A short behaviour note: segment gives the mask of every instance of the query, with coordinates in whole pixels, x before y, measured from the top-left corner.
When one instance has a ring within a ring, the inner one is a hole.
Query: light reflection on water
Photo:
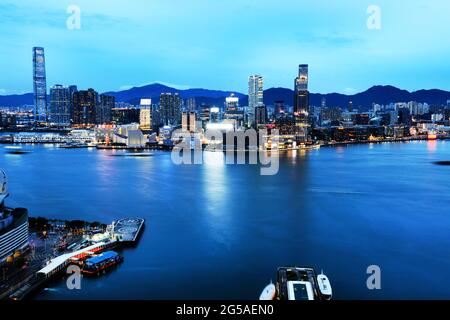
[[[122,250],[126,262],[101,279],[83,280],[83,289],[79,292],[66,290],[63,281],[55,284],[56,291],[44,291],[38,297],[44,299],[79,298],[83,299],[112,298],[162,299],[167,298],[257,298],[261,290],[275,274],[277,266],[294,264],[315,266],[319,271],[322,267],[331,279],[336,298],[450,298],[446,283],[450,266],[450,222],[446,209],[450,204],[450,167],[433,165],[435,161],[450,160],[450,145],[444,141],[344,146],[303,152],[294,151],[279,155],[280,169],[276,176],[260,176],[260,165],[224,165],[222,152],[204,153],[204,165],[174,166],[169,153],[157,152],[151,158],[109,156],[117,151],[92,150],[82,149],[66,150],[37,145],[28,147],[34,152],[20,156],[7,155],[0,147],[0,167],[7,172],[10,183],[8,205],[30,208],[30,214],[57,218],[97,220],[108,222],[123,216],[140,216],[146,218],[147,224],[139,245],[134,249]],[[367,265],[379,264],[382,270],[383,291],[378,292],[368,291],[365,286]]]

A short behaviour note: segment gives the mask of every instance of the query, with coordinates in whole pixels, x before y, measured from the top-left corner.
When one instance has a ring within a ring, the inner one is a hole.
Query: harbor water
[[[169,152],[156,151],[149,157],[123,157],[124,151],[85,149],[61,149],[54,145],[22,145],[29,153],[13,156],[0,145],[0,167],[8,174],[10,197],[7,205],[28,208],[31,215],[62,219],[79,219],[109,223],[123,217],[141,217],[146,219],[146,225],[137,247],[120,250],[125,262],[100,278],[83,278],[80,290],[68,290],[63,280],[55,281],[37,295],[35,299],[257,299],[265,285],[276,278],[276,267],[294,265],[315,267],[317,271],[323,270],[330,278],[335,299],[450,299],[450,276],[450,166],[440,166],[434,162],[450,160],[450,142],[422,142],[370,144],[332,147],[304,152],[295,151],[279,155],[279,173],[272,176],[262,176],[258,165],[224,165],[222,153],[203,153],[206,160],[203,165],[174,165]],[[377,265],[381,270],[381,290],[368,290],[367,285],[367,267]]]

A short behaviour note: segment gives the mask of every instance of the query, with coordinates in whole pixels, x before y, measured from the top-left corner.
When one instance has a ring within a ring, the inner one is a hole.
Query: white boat
[[[330,282],[328,278],[323,272],[317,276],[317,280],[319,288],[320,291],[324,299],[329,300],[332,298],[332,290]]]
[[[266,301],[275,300],[276,296],[276,289],[275,285],[271,282],[270,284],[265,287],[260,296],[259,299],[260,300]]]
[[[277,281],[275,285],[271,283],[263,291],[260,296],[260,300],[330,300],[332,297],[332,291],[330,282],[326,275],[322,273],[318,275],[313,268],[301,267],[297,267],[279,267],[277,273]]]

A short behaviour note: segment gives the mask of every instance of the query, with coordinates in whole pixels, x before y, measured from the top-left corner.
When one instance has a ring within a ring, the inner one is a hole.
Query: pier
[[[52,279],[62,275],[69,265],[74,264],[78,264],[86,258],[93,257],[101,253],[126,244],[135,244],[139,238],[143,228],[145,220],[141,218],[129,218],[125,219],[121,219],[107,227],[105,233],[92,235],[89,240],[84,239],[79,243],[83,244],[87,240],[90,244],[86,247],[77,249],[54,257],[46,262],[44,266],[40,264],[34,265],[23,277],[22,275],[15,280],[10,281],[8,290],[0,292],[0,299],[19,300],[25,299],[35,292],[44,287],[46,283]]]

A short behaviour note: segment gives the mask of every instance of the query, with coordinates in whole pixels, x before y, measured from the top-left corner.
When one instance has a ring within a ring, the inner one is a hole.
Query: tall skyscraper
[[[44,48],[40,47],[33,47],[33,86],[34,92],[35,122],[47,123],[48,119],[47,99],[46,92],[46,78],[45,63]]]
[[[259,75],[253,75],[249,77],[248,86],[248,117],[249,125],[252,126],[255,122],[255,107],[259,107],[264,105],[263,96],[263,77]]]
[[[96,109],[96,124],[108,124],[112,122],[112,110],[115,106],[115,97],[102,94],[101,93],[99,102]]]
[[[179,125],[181,121],[181,107],[182,101],[178,93],[161,93],[160,98],[160,105],[161,119],[164,125]]]
[[[308,138],[308,116],[309,102],[308,79],[308,64],[300,64],[299,67],[299,71],[298,76],[295,80],[294,97],[294,115],[296,124],[297,132],[297,139],[301,142],[305,142]]]
[[[76,126],[80,126],[85,127],[94,125],[96,122],[96,116],[98,100],[98,96],[97,92],[93,89],[89,89],[87,90],[82,90],[75,92],[73,97],[74,109],[74,113],[73,124]]]
[[[77,86],[75,85],[71,85],[68,87],[69,91],[70,100],[69,107],[70,117],[70,121],[73,122],[74,112],[74,104],[73,99],[74,93],[78,91]]]
[[[152,100],[150,99],[141,99],[140,102],[140,129],[146,131],[151,130],[152,124]]]
[[[70,101],[71,101],[69,88],[61,85],[56,85],[50,88],[50,115],[49,119],[51,123],[60,126],[66,126],[70,125]]]

